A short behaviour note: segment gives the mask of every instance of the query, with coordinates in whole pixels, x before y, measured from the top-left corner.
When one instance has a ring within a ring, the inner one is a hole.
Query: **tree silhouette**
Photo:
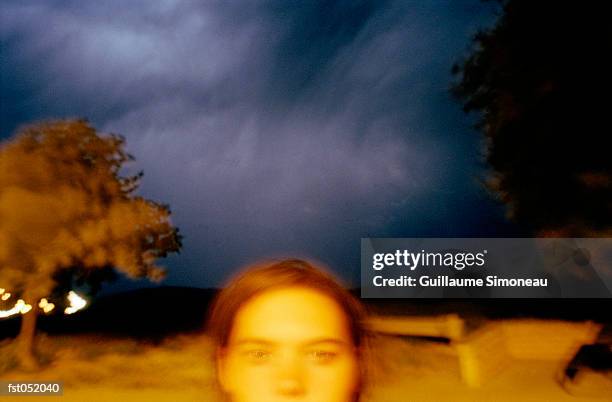
[[[506,204],[509,216],[533,234],[575,236],[608,235],[612,233],[612,157],[610,143],[611,135],[609,109],[612,86],[610,54],[612,49],[612,26],[607,20],[609,15],[605,2],[532,2],[511,0],[499,2],[504,10],[495,26],[476,35],[470,55],[452,68],[458,79],[452,91],[464,103],[464,110],[480,112],[478,127],[486,138],[486,157],[491,170],[486,182],[495,195]]]
[[[98,283],[102,279],[109,277],[109,268],[114,268],[133,278],[142,277],[158,280],[163,278],[164,270],[156,264],[156,260],[180,249],[179,230],[171,225],[169,207],[146,199],[135,194],[141,175],[123,177],[120,171],[125,163],[133,159],[124,149],[124,139],[116,135],[101,135],[84,120],[69,120],[35,124],[21,129],[14,138],[0,145],[0,284],[9,288],[33,308],[22,316],[21,329],[17,339],[17,351],[20,364],[27,369],[38,366],[33,347],[35,332],[38,300],[49,295],[59,286],[65,286],[67,275]]]

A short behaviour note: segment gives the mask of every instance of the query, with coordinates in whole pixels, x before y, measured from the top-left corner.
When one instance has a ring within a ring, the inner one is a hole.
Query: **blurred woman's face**
[[[227,347],[219,353],[217,364],[220,383],[232,402],[281,401],[343,402],[353,401],[359,385],[359,367],[357,355],[349,329],[348,319],[338,303],[325,294],[306,288],[286,288],[262,293],[245,303],[236,314]]]

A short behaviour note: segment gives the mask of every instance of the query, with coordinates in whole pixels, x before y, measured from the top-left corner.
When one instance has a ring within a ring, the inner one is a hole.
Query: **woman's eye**
[[[270,359],[271,355],[271,352],[264,350],[249,350],[244,353],[244,354],[246,358],[250,361],[254,363],[262,363],[266,362]]]
[[[331,351],[315,350],[316,351],[311,351],[307,354],[310,360],[314,362],[323,364],[332,362],[337,356],[338,354],[335,352]]]

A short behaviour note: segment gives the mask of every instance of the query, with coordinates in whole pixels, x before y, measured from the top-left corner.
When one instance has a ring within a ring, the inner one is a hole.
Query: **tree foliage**
[[[2,144],[0,150],[0,284],[35,301],[50,294],[62,272],[78,272],[83,276],[95,276],[97,272],[107,272],[112,267],[133,278],[144,277],[159,281],[164,275],[163,269],[155,264],[157,259],[180,249],[180,237],[177,229],[171,225],[169,207],[135,195],[141,174],[134,176],[122,176],[122,167],[133,158],[126,152],[124,139],[117,135],[101,135],[85,121],[55,121],[31,125],[20,130],[14,138]]]
[[[610,145],[609,97],[612,92],[612,66],[609,55],[612,50],[612,26],[607,20],[609,15],[605,2],[532,2],[511,0],[500,2],[503,10],[495,26],[476,35],[470,55],[452,69],[459,79],[452,91],[463,101],[465,111],[479,111],[480,120],[477,126],[486,137],[486,159],[492,171],[487,181],[489,187],[507,205],[510,217],[534,233],[551,233],[580,236],[596,233],[612,233],[612,155]]]

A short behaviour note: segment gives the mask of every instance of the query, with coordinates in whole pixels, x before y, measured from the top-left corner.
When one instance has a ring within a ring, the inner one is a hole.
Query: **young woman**
[[[361,303],[346,290],[331,276],[319,268],[303,260],[286,260],[278,262],[251,267],[234,278],[220,293],[213,304],[209,320],[209,331],[216,343],[216,363],[218,383],[226,398],[232,402],[278,402],[282,401],[357,402],[364,387],[366,331],[364,325],[365,314]]]

